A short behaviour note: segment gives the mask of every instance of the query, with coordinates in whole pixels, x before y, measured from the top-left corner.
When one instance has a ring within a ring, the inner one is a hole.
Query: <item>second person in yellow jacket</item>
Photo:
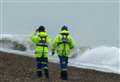
[[[68,56],[70,53],[70,51],[73,47],[74,49],[75,43],[67,27],[65,26],[64,25],[61,29],[61,30],[55,38],[52,45],[52,52],[53,56],[56,50],[60,61],[61,74],[59,75],[61,75],[61,79],[66,80],[68,79],[67,69],[68,61]]]

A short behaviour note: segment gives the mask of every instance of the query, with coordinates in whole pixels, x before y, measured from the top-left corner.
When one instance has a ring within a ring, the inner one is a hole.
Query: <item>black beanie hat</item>
[[[35,31],[41,32],[45,32],[45,27],[43,26],[39,26],[39,28]]]
[[[61,29],[61,31],[65,30],[68,31],[68,27],[64,25]]]

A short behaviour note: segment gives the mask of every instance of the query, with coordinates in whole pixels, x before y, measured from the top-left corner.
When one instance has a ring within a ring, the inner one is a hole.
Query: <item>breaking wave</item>
[[[80,48],[78,47],[72,50],[70,56],[69,64],[70,66],[74,66],[80,68],[90,69],[106,72],[110,72],[120,74],[120,48],[112,47],[100,46],[95,48],[85,47],[80,47]],[[29,35],[17,35],[3,34],[5,35],[1,35],[0,40],[0,51],[8,52],[10,53],[14,53],[27,56],[32,56],[34,53],[34,44],[33,44]],[[49,61],[52,62],[58,63],[59,62],[57,56],[58,55],[51,56],[50,54],[49,57]],[[49,54],[51,53],[50,51]]]
[[[14,50],[16,52],[25,52],[31,54],[29,53],[33,54],[34,50],[34,46],[36,46],[32,43],[31,38],[31,36],[29,35],[18,35],[6,34],[2,34],[0,38],[0,47],[3,51],[4,48],[4,52],[6,49],[7,52],[11,52],[11,50]],[[87,49],[91,49],[87,47],[82,47],[80,48],[76,48],[71,51],[70,58],[74,58],[78,55],[78,51],[80,55],[81,54],[87,50]]]
[[[34,46],[31,41],[30,38],[30,36],[26,35],[16,35],[4,34],[4,36],[3,34],[1,38],[0,36],[0,48],[8,49],[20,51],[26,52],[29,51],[33,51],[34,47]]]

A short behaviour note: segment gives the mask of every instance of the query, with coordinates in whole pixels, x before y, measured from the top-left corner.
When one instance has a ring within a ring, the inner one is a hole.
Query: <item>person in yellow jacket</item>
[[[42,77],[42,68],[44,71],[46,79],[47,78],[49,78],[48,65],[48,48],[50,41],[50,39],[47,34],[45,30],[45,27],[44,26],[40,26],[36,31],[32,33],[32,38],[31,36],[32,41],[35,45],[35,55],[34,56],[36,60],[37,65],[36,63],[37,67],[36,65],[37,69],[37,71],[36,72],[38,77]]]
[[[52,52],[53,56],[56,50],[60,61],[61,75],[61,79],[63,80],[67,80],[68,78],[67,70],[68,60],[68,56],[70,53],[70,51],[73,47],[74,49],[75,43],[72,37],[71,36],[69,31],[67,27],[65,26],[64,25],[61,29],[61,30],[55,38],[52,45]]]

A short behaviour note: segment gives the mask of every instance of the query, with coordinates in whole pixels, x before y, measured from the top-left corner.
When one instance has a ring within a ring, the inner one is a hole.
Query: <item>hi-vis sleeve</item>
[[[36,33],[33,32],[31,38],[31,39],[33,43],[37,43],[39,39],[38,38],[36,34]]]

